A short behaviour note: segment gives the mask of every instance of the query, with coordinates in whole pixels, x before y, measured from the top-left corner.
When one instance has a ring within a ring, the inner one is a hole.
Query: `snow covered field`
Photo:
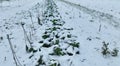
[[[120,46],[120,8],[119,10],[120,4],[119,6],[120,1],[118,0],[13,0],[9,1],[2,1],[0,4],[0,57],[0,66],[119,66],[120,58],[120,52],[119,54]]]

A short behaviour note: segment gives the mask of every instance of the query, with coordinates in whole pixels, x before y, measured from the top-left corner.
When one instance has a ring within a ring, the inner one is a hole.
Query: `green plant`
[[[35,66],[45,65],[45,62],[43,60],[43,55],[41,55],[37,62],[38,64]]]
[[[46,43],[45,42],[42,46],[42,47],[46,47],[47,48],[51,47],[51,45]]]
[[[45,39],[49,38],[51,36],[49,35],[43,35],[42,38]]]
[[[58,20],[57,19],[53,19],[52,21],[53,25],[56,25]]]
[[[62,56],[66,54],[63,52],[62,53],[62,49],[58,47],[56,47],[55,49],[54,47],[53,53],[49,54],[52,55],[58,55],[58,56],[62,55]]]
[[[62,54],[62,49],[58,48],[55,48],[54,51],[55,55],[62,55],[63,53]]]
[[[70,33],[69,35],[68,33],[67,38],[71,38],[72,37]]]
[[[103,42],[102,53],[102,54],[106,56],[110,54],[109,48],[108,47],[109,43],[107,43]]]
[[[112,50],[111,54],[113,57],[119,56],[118,55],[119,50],[115,48],[114,50],[113,48],[113,52]]]
[[[57,27],[53,27],[52,30],[52,31],[56,31],[57,29]]]
[[[52,31],[56,31],[56,30],[61,28],[58,27],[54,27],[53,26]]]
[[[55,64],[51,64],[50,66],[57,66],[57,63],[53,63]]]
[[[57,40],[56,39],[55,44],[59,44],[59,40]]]
[[[74,42],[69,44],[71,45],[71,46],[79,48],[79,42],[77,43],[78,42]]]
[[[33,52],[34,53],[38,51],[33,48],[34,47],[29,48],[26,44],[26,52],[29,53]]]

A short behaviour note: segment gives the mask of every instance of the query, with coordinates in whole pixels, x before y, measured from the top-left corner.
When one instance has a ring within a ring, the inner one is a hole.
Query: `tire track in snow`
[[[102,13],[104,12],[97,11],[93,9],[90,9],[86,7],[79,4],[76,4],[68,1],[62,0],[57,0],[63,2],[67,4],[80,10],[92,16],[93,17],[97,18],[101,21],[104,21],[116,28],[119,29],[120,29],[120,19],[116,17],[114,17],[114,16],[107,13]]]

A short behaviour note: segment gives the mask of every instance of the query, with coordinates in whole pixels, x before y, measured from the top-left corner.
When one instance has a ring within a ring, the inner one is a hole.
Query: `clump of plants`
[[[73,46],[73,49],[74,47],[79,48],[79,44],[80,46],[79,42],[73,42],[69,44],[72,46]]]
[[[37,62],[37,65],[35,66],[45,65],[45,62],[43,60],[43,56],[41,55]]]
[[[39,49],[39,53],[40,52],[43,50],[40,48],[47,49],[49,50],[50,47],[51,52],[44,52],[49,54],[47,55],[51,57],[56,56],[66,56],[64,55],[72,56],[76,54],[80,54],[79,50],[77,51],[76,52],[75,48],[78,49],[79,49],[80,46],[80,43],[76,41],[76,39],[77,37],[72,35],[71,32],[74,29],[72,28],[64,28],[64,26],[65,22],[62,19],[62,18],[57,10],[55,3],[51,0],[48,0],[47,3],[48,5],[46,6],[48,6],[46,10],[43,15],[42,25],[40,26],[46,26],[46,27],[43,33],[40,38],[41,38],[38,42],[40,46],[36,51],[33,46],[33,48],[30,48],[26,47],[26,51],[28,52],[32,52],[36,53]],[[36,66],[44,65],[48,62],[44,62],[43,60],[43,56],[45,55],[42,55],[37,61],[37,65]],[[60,63],[55,63],[57,62],[53,63],[52,63],[47,66],[60,66]],[[72,50],[74,52],[70,52],[69,53],[68,48],[72,48],[70,47],[74,48]],[[63,49],[64,44],[65,46]],[[33,56],[32,54],[31,58]]]
[[[50,53],[50,55],[54,55],[61,56],[65,55],[65,54],[62,50],[61,48],[57,47],[56,46],[53,50],[53,53]]]
[[[110,51],[108,47],[109,43],[107,43],[103,42],[102,53],[105,57],[106,56],[110,54]]]
[[[109,43],[103,42],[102,52],[100,53],[104,54],[102,55],[106,57],[110,56],[114,57],[118,56],[118,54],[119,50],[116,48],[115,48],[112,50],[110,50],[108,44],[109,46]]]
[[[36,50],[32,47],[29,48],[26,44],[26,52],[29,53],[33,52],[34,53],[38,51]]]

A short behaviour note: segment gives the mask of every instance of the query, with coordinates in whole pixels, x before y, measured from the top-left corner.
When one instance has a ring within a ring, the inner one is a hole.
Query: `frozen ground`
[[[120,54],[118,51],[116,56],[113,56],[114,49],[120,50],[120,17],[119,0],[13,0],[9,1],[2,1],[0,4],[0,57],[0,66],[17,66],[16,64],[19,66],[119,66],[120,58]],[[105,56],[100,52],[104,51],[102,49],[104,42],[105,44],[109,43],[107,50],[111,53],[107,53]],[[11,48],[10,45],[11,43],[13,48],[13,54]],[[66,38],[63,40],[64,36]],[[15,59],[14,60],[13,56],[14,55]],[[17,58],[16,62],[15,64],[15,60]],[[73,43],[74,41],[74,44],[70,44]]]

